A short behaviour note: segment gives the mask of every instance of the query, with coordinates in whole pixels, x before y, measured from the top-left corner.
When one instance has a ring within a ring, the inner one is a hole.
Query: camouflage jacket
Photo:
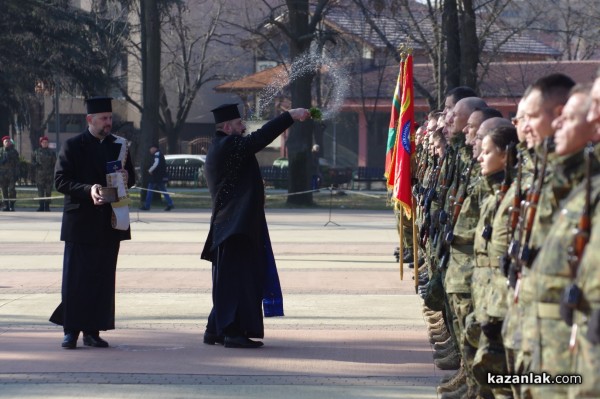
[[[37,180],[41,179],[48,178],[52,179],[54,175],[54,169],[56,161],[56,155],[55,151],[49,148],[37,148],[32,155],[32,159],[31,164],[35,171],[35,175]]]
[[[511,209],[514,205],[517,183],[516,171],[514,171],[513,178],[513,183],[498,206],[492,225],[493,234],[488,246],[488,255],[492,260],[491,264],[499,266],[501,257],[506,255],[509,243],[512,238],[509,233],[509,220],[512,214]],[[503,318],[506,313],[508,304],[507,299],[508,288],[502,271],[499,270],[494,272],[494,283],[492,288],[491,299],[487,309],[489,317]],[[525,145],[521,144],[517,146],[521,159],[521,180],[520,184],[521,196],[524,196],[532,178],[533,169],[532,162]],[[514,234],[517,235],[518,224],[515,228]]]
[[[0,175],[4,176],[12,174],[16,177],[18,171],[19,161],[19,155],[17,150],[12,146],[8,148],[4,147],[0,147]]]
[[[560,182],[561,195],[566,186],[574,187],[568,196],[561,204],[560,211],[556,213],[554,222],[548,232],[542,248],[531,269],[535,284],[534,302],[547,303],[559,304],[565,287],[571,282],[571,274],[569,264],[569,248],[573,243],[573,231],[577,227],[583,207],[585,198],[585,187],[584,176],[585,170],[583,150],[564,158],[559,158],[555,170],[556,179]],[[592,205],[595,205],[600,197],[600,186],[594,186],[591,193]],[[594,157],[592,165],[592,175],[600,174],[600,164]],[[538,317],[544,317],[544,314],[538,314]]]
[[[450,252],[450,258],[444,282],[444,286],[447,293],[469,293],[474,264],[473,257],[473,245],[476,227],[479,219],[480,207],[482,198],[485,191],[485,180],[480,177],[480,164],[475,164],[471,171],[471,176],[468,189],[468,193],[463,203],[454,228],[454,238],[451,245]],[[461,197],[464,185],[457,196]]]
[[[475,231],[473,248],[476,267],[490,267],[490,260],[488,256],[489,239],[484,238],[484,230],[489,229],[491,235],[491,228],[496,210],[496,192],[499,188],[500,184],[504,177],[504,170],[483,178],[484,184],[483,198],[481,204],[479,218]]]

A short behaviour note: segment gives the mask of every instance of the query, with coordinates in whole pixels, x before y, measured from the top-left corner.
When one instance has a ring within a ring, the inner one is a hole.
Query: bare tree
[[[597,0],[550,0],[543,2],[525,2],[521,0],[514,0],[515,20],[521,23],[527,19],[535,21],[530,25],[530,32],[540,40],[554,46],[560,50],[564,60],[586,60],[598,55],[600,47],[600,11]]]
[[[310,53],[312,45],[317,46],[321,34],[320,25],[331,1],[327,0],[320,0],[313,2],[306,0],[300,0],[272,1],[262,0],[262,7],[252,4],[255,9],[247,14],[258,18],[248,20],[244,22],[229,20],[227,24],[241,29],[258,39],[260,43],[256,48],[265,45],[270,48],[270,55],[277,58],[278,63],[290,65],[294,68],[293,61]],[[286,142],[289,164],[289,193],[295,193],[309,191],[310,183],[310,151],[313,139],[313,127],[311,122],[299,124],[293,124]],[[297,74],[293,70],[289,70],[289,75],[294,77],[288,87],[293,107],[311,107],[313,98],[313,82],[317,73],[316,69]],[[312,192],[288,196],[288,203],[303,205],[308,205],[312,203]],[[262,14],[258,14],[257,10],[262,10]],[[245,45],[252,46],[251,42]]]
[[[219,25],[223,9],[223,3],[204,0],[193,0],[186,4],[180,3],[175,4],[163,23],[163,66],[160,99],[160,126],[167,136],[168,149],[172,151],[177,148],[179,137],[199,89],[208,82],[216,79],[223,61],[217,57],[217,51],[213,44],[217,37],[217,29]],[[175,93],[169,93],[170,87]]]
[[[365,20],[386,44],[389,50],[399,62],[398,46],[402,43],[414,47],[416,52],[427,56],[432,66],[435,89],[430,92],[416,79],[415,90],[427,98],[432,108],[441,106],[446,87],[465,85],[478,89],[480,82],[486,77],[490,63],[508,58],[503,55],[511,41],[516,38],[522,39],[522,34],[540,15],[525,15],[518,23],[510,24],[503,20],[503,12],[512,4],[514,0],[493,0],[478,2],[471,0],[427,0],[423,2],[404,0],[398,2],[383,0],[354,0],[365,16]],[[373,3],[377,3],[380,7],[373,7]],[[385,29],[392,25],[394,29]],[[391,2],[397,6],[391,7]]]

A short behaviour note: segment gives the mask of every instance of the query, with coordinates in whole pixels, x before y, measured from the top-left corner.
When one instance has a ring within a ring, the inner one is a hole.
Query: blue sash
[[[281,288],[275,261],[267,226],[265,221],[263,229],[264,235],[264,241],[266,254],[267,268],[265,276],[265,281],[263,293],[263,307],[264,317],[284,316],[283,307],[283,301]]]

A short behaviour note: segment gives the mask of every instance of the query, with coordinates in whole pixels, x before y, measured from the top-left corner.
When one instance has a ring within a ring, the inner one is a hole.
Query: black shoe
[[[263,346],[263,342],[259,341],[253,341],[246,337],[242,336],[224,336],[224,347],[229,348],[258,348]]]
[[[403,257],[403,261],[404,263],[408,263],[413,262],[413,255],[412,253],[408,253]]]
[[[79,337],[79,332],[75,333],[65,333],[63,341],[61,345],[63,349],[75,349],[77,345],[78,335]]]
[[[88,334],[84,333],[83,336],[83,342],[85,346],[88,346],[100,348],[105,348],[109,346],[108,342],[100,338],[99,334]]]
[[[224,337],[222,336],[217,335],[217,334],[206,331],[204,334],[203,341],[204,344],[211,345],[219,344],[223,345],[224,343]]]
[[[423,258],[419,258],[419,267],[423,265],[425,263],[425,259]],[[410,262],[408,267],[412,269],[413,267],[414,269],[414,262]]]
[[[169,211],[173,209],[174,207],[174,205],[169,205],[163,210],[168,211]]]
[[[147,211],[151,209],[144,206],[143,206],[138,209],[140,210]]]

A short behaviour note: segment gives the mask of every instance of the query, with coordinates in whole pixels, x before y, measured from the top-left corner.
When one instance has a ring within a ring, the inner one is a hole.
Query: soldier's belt
[[[453,251],[458,251],[462,253],[460,254],[471,255],[473,254],[473,246],[472,244],[468,245],[458,245],[452,244],[451,246]]]
[[[490,267],[490,260],[488,256],[483,255],[479,255],[477,256],[476,257],[476,262],[475,266],[478,267]]]
[[[561,319],[560,312],[560,304],[556,303],[546,303],[538,302],[535,304],[537,311],[537,317],[544,319]]]

